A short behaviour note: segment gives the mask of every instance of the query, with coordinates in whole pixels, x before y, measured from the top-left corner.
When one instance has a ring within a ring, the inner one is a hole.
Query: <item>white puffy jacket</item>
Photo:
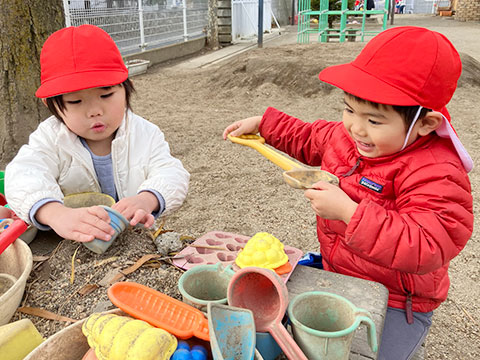
[[[8,203],[20,218],[30,224],[29,213],[34,204],[45,198],[53,198],[62,201],[64,196],[73,193],[92,191],[101,192],[89,150],[83,146],[78,136],[69,130],[66,125],[55,117],[51,116],[40,124],[36,130],[30,135],[28,144],[22,146],[15,158],[7,165],[5,173],[5,192]],[[157,126],[128,110],[112,143],[112,157],[115,185],[119,199],[137,194],[141,190],[152,189],[158,191],[165,199],[165,214],[179,208],[185,199],[188,190],[189,174],[178,159],[171,156],[168,143],[164,140],[164,135]]]

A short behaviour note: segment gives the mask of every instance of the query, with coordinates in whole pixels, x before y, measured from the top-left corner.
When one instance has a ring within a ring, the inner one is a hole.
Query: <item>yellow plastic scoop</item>
[[[338,178],[334,175],[326,171],[318,169],[309,169],[305,168],[276,151],[266,146],[264,138],[257,135],[249,134],[236,137],[228,135],[229,140],[235,143],[251,147],[259,152],[265,157],[284,170],[283,175],[285,182],[293,188],[302,189],[308,189],[313,188],[313,184],[319,181],[325,181],[335,185],[339,184]]]

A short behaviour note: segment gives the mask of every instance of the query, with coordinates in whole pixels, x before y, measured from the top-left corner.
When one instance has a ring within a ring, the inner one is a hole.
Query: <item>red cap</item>
[[[446,116],[438,135],[451,139],[467,171],[472,170],[473,162],[458,138],[450,122],[450,118],[445,107],[452,97],[462,70],[462,64],[458,53],[452,44],[444,35],[421,27],[406,26],[392,28],[382,32],[370,40],[355,60],[350,63],[328,67],[319,73],[319,79],[333,85],[355,96],[372,102],[391,105],[412,106],[419,105],[426,108],[441,112]]]
[[[41,84],[35,95],[40,98],[45,98],[90,88],[118,85],[128,78],[128,70],[114,41],[105,31],[93,25],[82,25],[77,27],[67,27],[55,32],[45,41],[40,55],[41,73]]]

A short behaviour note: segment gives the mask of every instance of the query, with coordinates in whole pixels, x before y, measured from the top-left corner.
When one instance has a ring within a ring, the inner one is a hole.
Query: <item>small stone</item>
[[[180,238],[181,234],[174,232],[166,232],[159,235],[154,241],[158,251],[160,254],[165,256],[173,252],[177,252],[183,249],[184,245]]]
[[[102,301],[100,302],[99,302],[93,307],[91,312],[93,313],[98,312],[104,312],[109,310],[113,308],[113,304],[109,301]]]

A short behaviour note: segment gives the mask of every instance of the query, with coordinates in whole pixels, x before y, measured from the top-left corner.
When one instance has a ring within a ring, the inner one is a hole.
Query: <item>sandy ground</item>
[[[214,230],[224,231],[251,236],[260,231],[270,232],[287,244],[305,251],[319,251],[315,231],[315,216],[301,191],[290,188],[283,182],[281,170],[252,149],[224,141],[221,137],[223,129],[233,121],[253,115],[261,115],[268,106],[273,106],[306,121],[322,118],[339,121],[342,108],[341,92],[323,84],[317,78],[318,72],[327,66],[352,60],[365,44],[358,42],[295,45],[295,35],[289,27],[279,38],[265,43],[263,49],[254,48],[217,64],[202,68],[187,68],[178,61],[151,67],[147,73],[133,78],[137,93],[133,100],[133,111],[155,123],[163,130],[173,155],[181,159],[191,175],[189,195],[182,208],[166,219],[165,228],[195,238]],[[40,307],[78,320],[93,311],[109,308],[104,285],[99,284],[107,271],[128,267],[143,254],[156,252],[151,240],[132,233],[130,238],[124,236],[103,256],[95,256],[80,246],[76,259],[76,283],[69,284],[70,270],[69,265],[77,245],[65,242],[52,253],[49,260],[37,263],[27,286],[27,296],[22,305]],[[480,272],[480,236],[478,226],[480,171],[476,168],[470,173],[476,218],[473,236],[461,254],[451,262],[451,284],[448,300],[435,312],[433,325],[426,344],[427,359],[480,359],[479,336],[480,309],[478,304]],[[394,17],[396,25],[422,25],[446,34],[463,55],[464,71],[457,91],[449,107],[457,132],[477,164],[480,142],[477,113],[480,85],[480,70],[479,23],[460,23],[452,19],[428,16],[403,15]],[[178,298],[176,282],[180,274],[176,269],[166,265],[153,266],[141,269],[128,276],[129,280],[141,282]],[[59,323],[35,318],[35,324],[46,337],[61,329]],[[79,290],[84,283],[96,284],[95,290],[88,295],[80,295]],[[38,245],[33,254],[46,255]]]
[[[284,38],[264,43],[264,49],[254,49],[207,69],[181,70],[177,68],[159,67],[135,81],[140,94],[134,110],[157,122],[171,144],[172,152],[182,160],[192,176],[189,196],[182,209],[168,220],[168,225],[178,231],[197,236],[215,229],[251,235],[259,231],[271,232],[288,244],[309,252],[318,250],[313,214],[301,191],[292,189],[283,183],[280,170],[252,149],[222,141],[221,134],[224,127],[233,121],[249,116],[262,114],[267,106],[273,106],[307,121],[323,118],[335,120],[340,118],[341,101],[340,92],[320,84],[316,75],[325,66],[349,61],[360,51],[364,43],[336,43],[303,45],[291,44],[288,33]],[[475,232],[462,253],[451,262],[450,273],[452,283],[447,301],[435,312],[433,325],[426,346],[428,359],[480,359],[479,334],[480,309],[478,305],[480,269],[479,253],[478,212],[479,171],[476,167],[470,174],[475,205]],[[464,72],[457,91],[449,107],[457,131],[476,163],[480,147],[477,109],[480,74],[479,63],[466,55],[464,59]],[[457,22],[451,18],[413,15],[395,16],[395,26],[406,25],[424,26],[442,33],[449,37],[459,51],[480,61],[480,24]]]

